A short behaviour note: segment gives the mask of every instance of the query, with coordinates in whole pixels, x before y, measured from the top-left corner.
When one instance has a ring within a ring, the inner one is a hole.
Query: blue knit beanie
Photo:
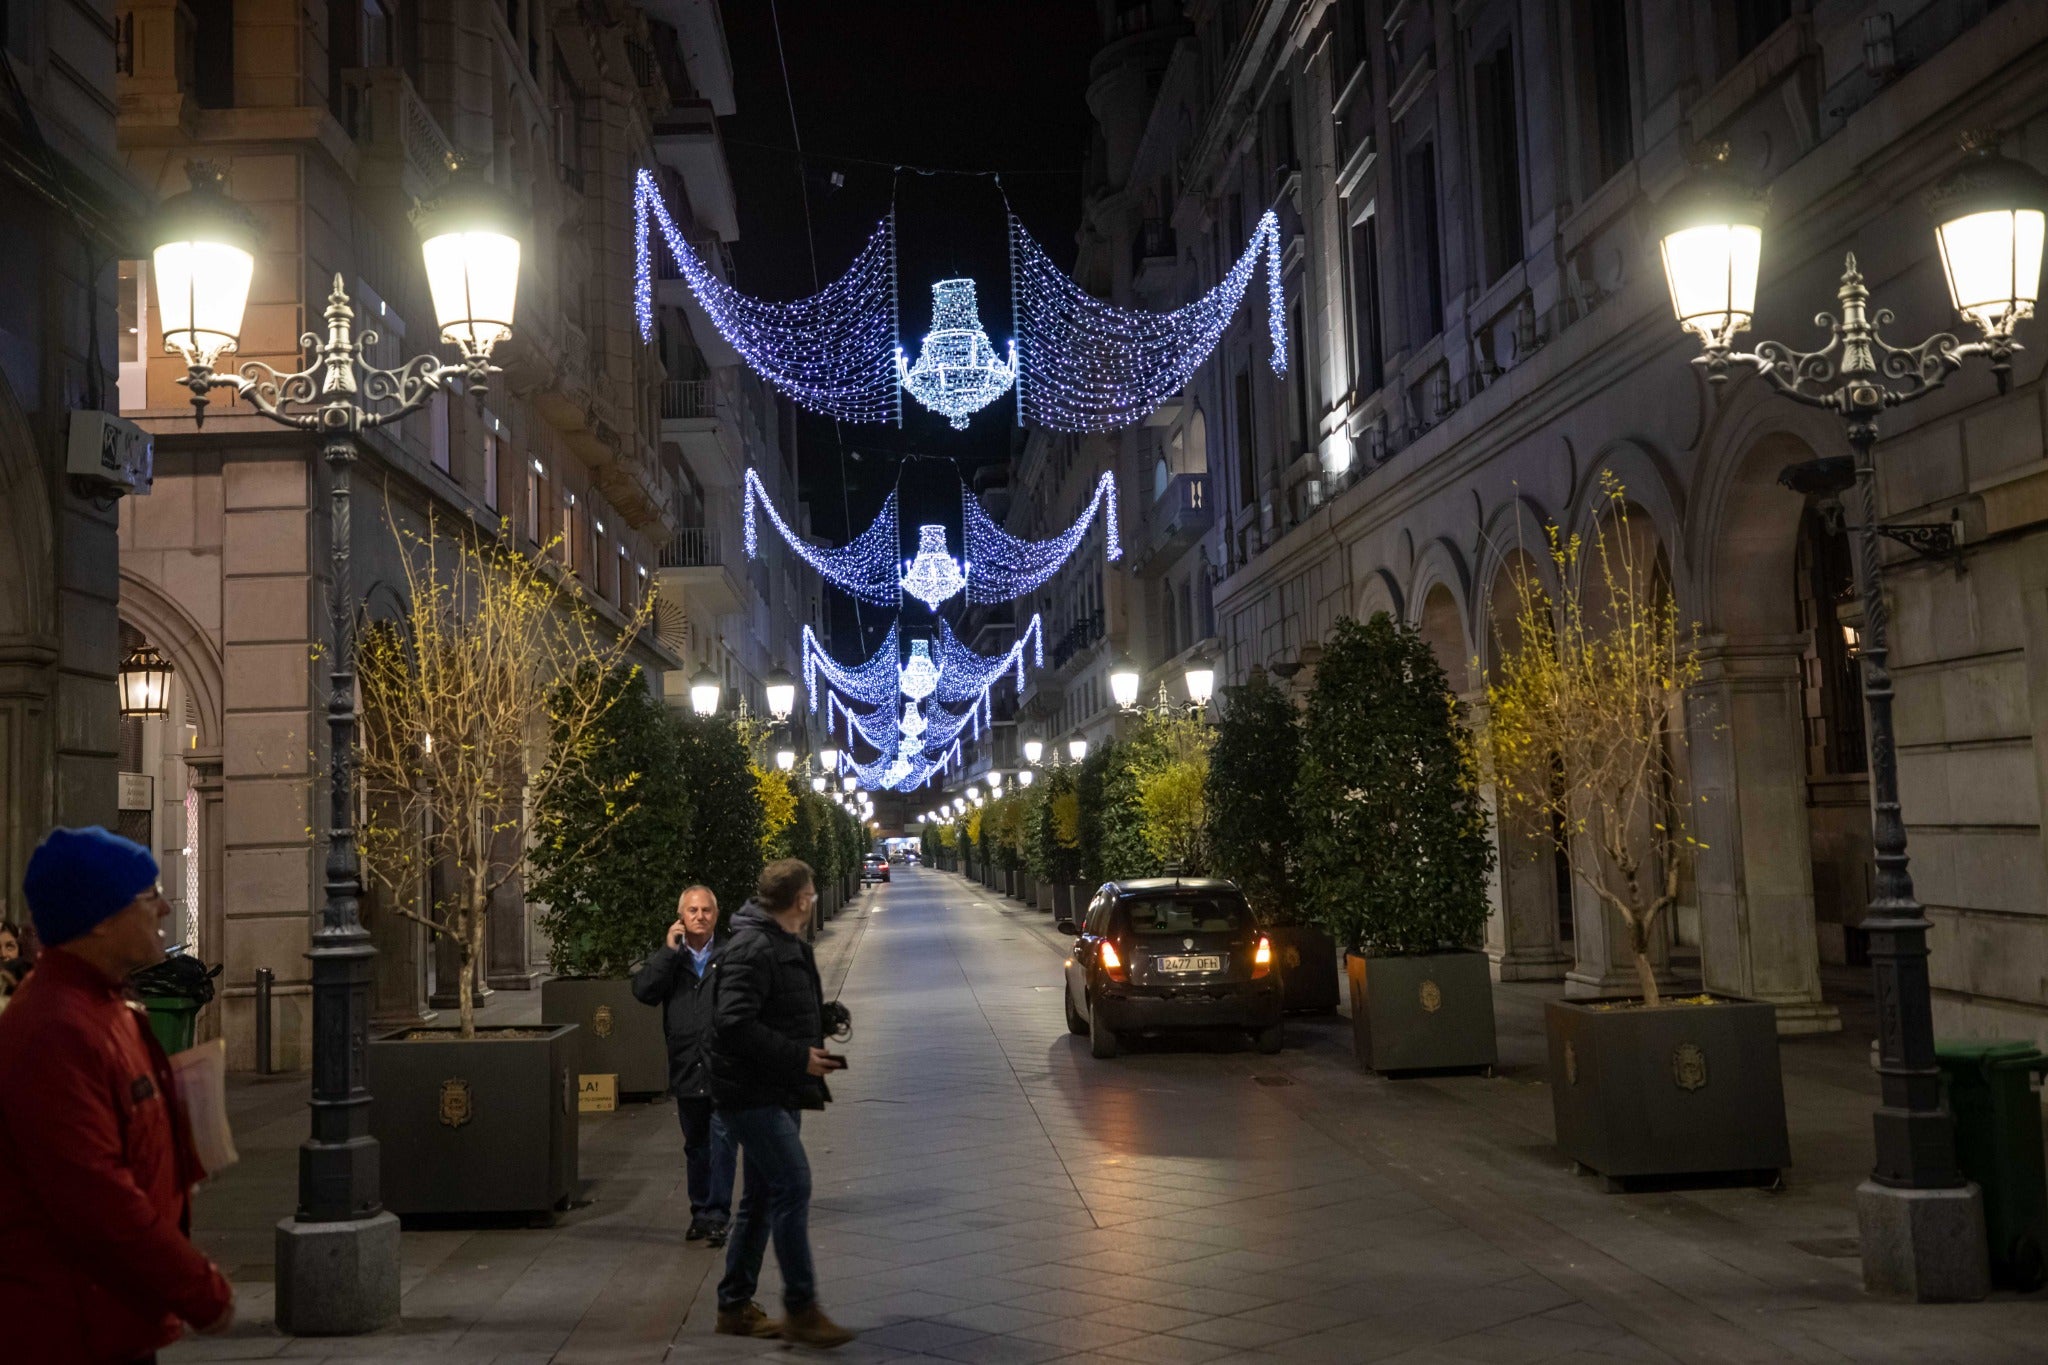
[[[159,866],[147,848],[98,826],[54,829],[32,853],[24,877],[23,889],[39,940],[48,945],[63,944],[115,915],[158,881]]]

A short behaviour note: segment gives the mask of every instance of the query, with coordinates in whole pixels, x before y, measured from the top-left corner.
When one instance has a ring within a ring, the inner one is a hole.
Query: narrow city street
[[[1233,1039],[1142,1043],[1113,1061],[1098,1062],[1063,1028],[1058,987],[1063,946],[1049,919],[947,873],[904,868],[831,924],[818,942],[828,992],[841,987],[857,1021],[832,1109],[805,1122],[816,1182],[812,1223],[825,1305],[863,1337],[834,1360],[1481,1362],[2039,1362],[2046,1309],[2023,1297],[1947,1309],[1882,1304],[1861,1292],[1849,1202],[1868,1104],[1838,1079],[1855,1043],[1794,1044],[1786,1054],[1796,1164],[1782,1194],[1743,1189],[1612,1196],[1564,1167],[1550,1147],[1533,1006],[1504,986],[1501,1074],[1389,1082],[1355,1069],[1343,1018],[1297,1021],[1277,1059]],[[408,1229],[403,1324],[365,1339],[286,1341],[267,1324],[269,1224],[289,1210],[302,1087],[253,1083],[240,1089],[246,1162],[198,1201],[199,1241],[239,1279],[244,1319],[227,1339],[189,1341],[167,1354],[173,1363],[275,1357],[333,1362],[432,1360],[454,1365],[738,1360],[790,1349],[711,1335],[718,1257],[681,1237],[686,1218],[678,1135],[666,1104],[583,1118],[585,1202],[550,1228]],[[773,1311],[779,1292],[771,1274],[760,1296]]]

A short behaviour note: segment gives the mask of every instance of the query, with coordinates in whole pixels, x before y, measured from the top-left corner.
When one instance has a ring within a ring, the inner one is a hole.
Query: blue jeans
[[[816,1303],[816,1282],[808,1235],[808,1209],[811,1191],[810,1167],[800,1139],[799,1111],[771,1106],[721,1111],[721,1116],[739,1148],[744,1165],[744,1182],[739,1208],[728,1239],[725,1273],[717,1291],[719,1308],[738,1308],[753,1299],[770,1235],[784,1283],[784,1310],[797,1312]]]
[[[716,1112],[709,1097],[677,1098],[679,1119],[685,1139],[686,1173],[693,1221],[709,1226],[724,1226],[730,1219],[733,1186],[736,1172],[736,1147],[722,1116]]]

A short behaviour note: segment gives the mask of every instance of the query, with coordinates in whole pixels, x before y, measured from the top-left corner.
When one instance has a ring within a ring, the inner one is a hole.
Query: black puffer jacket
[[[711,955],[702,978],[695,973],[693,960],[687,949],[663,947],[647,959],[633,975],[630,988],[640,1003],[664,1008],[664,1031],[668,1047],[670,1093],[680,1098],[705,1098],[709,1093],[708,1047],[713,1027],[713,987],[726,938],[714,936]]]
[[[820,1110],[831,1097],[823,1079],[808,1075],[809,1048],[823,1046],[822,988],[810,945],[784,929],[752,899],[731,920],[731,936],[712,975],[715,984],[714,1029],[711,1047],[711,1093],[719,1108],[733,1110],[771,1106]]]

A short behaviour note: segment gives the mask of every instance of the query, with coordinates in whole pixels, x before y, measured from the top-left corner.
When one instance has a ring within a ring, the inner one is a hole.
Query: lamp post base
[[[1972,1302],[1984,1299],[1991,1288],[1982,1189],[1973,1183],[1955,1189],[1899,1189],[1867,1180],[1857,1188],[1857,1205],[1865,1288],[1872,1294],[1921,1302]]]
[[[397,1216],[384,1211],[368,1219],[334,1222],[302,1222],[288,1218],[277,1223],[275,1246],[275,1319],[278,1330],[292,1336],[335,1336],[364,1334],[397,1321],[400,1311],[400,1224]]]

